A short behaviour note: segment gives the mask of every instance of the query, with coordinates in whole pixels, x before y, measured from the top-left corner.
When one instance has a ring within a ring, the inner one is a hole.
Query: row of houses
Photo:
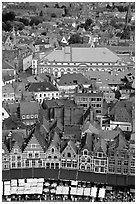
[[[74,140],[66,139],[62,139],[56,129],[53,134],[48,135],[46,131],[42,125],[37,124],[27,139],[25,136],[25,132],[18,130],[9,131],[7,130],[3,130],[2,155],[2,166],[3,170],[9,169],[28,168],[35,168],[60,169],[58,168],[66,169],[70,169],[74,170],[79,169],[83,171],[87,171],[97,173],[126,174],[133,175],[135,174],[135,145],[132,141],[128,142],[123,135],[122,131],[118,130],[115,133],[115,137],[107,140],[101,137],[106,132],[99,132],[95,127],[91,132],[90,128],[91,124],[87,127],[83,127],[82,134],[80,137],[80,142]]]

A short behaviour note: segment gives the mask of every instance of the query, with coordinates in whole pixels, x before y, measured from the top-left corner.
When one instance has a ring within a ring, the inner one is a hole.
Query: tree
[[[30,25],[29,24],[29,20],[26,18],[20,18],[19,22],[20,21],[21,22],[26,26]]]
[[[3,13],[2,16],[2,21],[5,22],[10,21],[14,21],[15,20],[15,16],[16,16],[14,12],[12,11],[11,11],[7,13]]]
[[[41,21],[40,17],[33,17],[30,22],[30,26],[35,25],[39,25],[37,24],[42,23],[42,19]]]
[[[116,90],[115,93],[115,98],[119,100],[121,96],[121,94],[119,90]]]
[[[78,33],[77,34],[73,34],[68,41],[70,45],[71,44],[82,43],[82,39]]]

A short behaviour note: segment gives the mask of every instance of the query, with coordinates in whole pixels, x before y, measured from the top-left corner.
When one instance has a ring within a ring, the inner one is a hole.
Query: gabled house
[[[91,136],[93,135],[87,133],[83,138],[82,136],[81,144],[82,146],[79,152],[79,169],[85,171],[85,170],[88,171],[93,171],[93,160],[92,155],[94,140],[94,136]]]
[[[104,139],[100,138],[99,138],[97,142],[94,145],[93,155],[94,165],[94,172],[97,173],[106,173],[108,168],[108,164],[107,151],[107,143]]]
[[[43,135],[40,133],[39,128],[40,128],[38,124],[34,129],[34,130],[30,135],[28,139],[26,141],[23,148],[23,152],[22,156],[23,158],[24,168],[32,168],[45,167],[45,152],[47,149],[47,143]]]
[[[72,169],[78,169],[78,150],[74,142],[70,140],[62,150],[61,148],[61,168]]]
[[[48,148],[45,154],[46,161],[45,163],[45,167],[47,168],[56,169],[60,168],[60,143],[61,141],[59,136],[55,131],[52,141],[50,143]]]
[[[122,131],[113,139],[115,140],[110,143],[109,142],[108,151],[108,173],[117,174],[128,174],[129,159],[129,147],[128,143],[124,137]]]
[[[10,103],[8,104],[13,103],[14,103],[15,99],[15,95],[13,86],[10,84],[8,85],[6,85],[2,87],[2,101],[6,103]]]
[[[9,157],[9,151],[4,141],[2,141],[2,170],[5,170],[10,168],[10,165],[9,160],[10,162]]]
[[[10,168],[22,168],[22,144],[24,140],[20,141],[21,142],[17,141],[16,142],[13,138],[11,145],[12,144],[10,152]]]

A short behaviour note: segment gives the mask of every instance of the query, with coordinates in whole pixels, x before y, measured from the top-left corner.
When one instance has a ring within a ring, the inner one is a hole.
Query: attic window
[[[53,147],[51,150],[53,154],[55,150],[54,149]]]
[[[88,155],[88,151],[86,150],[84,150],[83,153],[83,155]]]
[[[99,152],[98,155],[98,157],[102,158],[103,157],[103,153]]]
[[[18,153],[18,149],[14,149],[14,153]]]
[[[49,90],[48,86],[47,88],[46,86],[46,90]]]
[[[36,148],[36,144],[31,144],[31,148]]]

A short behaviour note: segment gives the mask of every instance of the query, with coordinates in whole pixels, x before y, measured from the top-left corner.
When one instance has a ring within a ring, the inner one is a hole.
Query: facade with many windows
[[[79,93],[75,94],[75,100],[76,104],[81,106],[84,107],[85,110],[89,108],[89,106],[93,107],[96,113],[96,114],[100,114],[102,113],[103,105],[103,93]]]

